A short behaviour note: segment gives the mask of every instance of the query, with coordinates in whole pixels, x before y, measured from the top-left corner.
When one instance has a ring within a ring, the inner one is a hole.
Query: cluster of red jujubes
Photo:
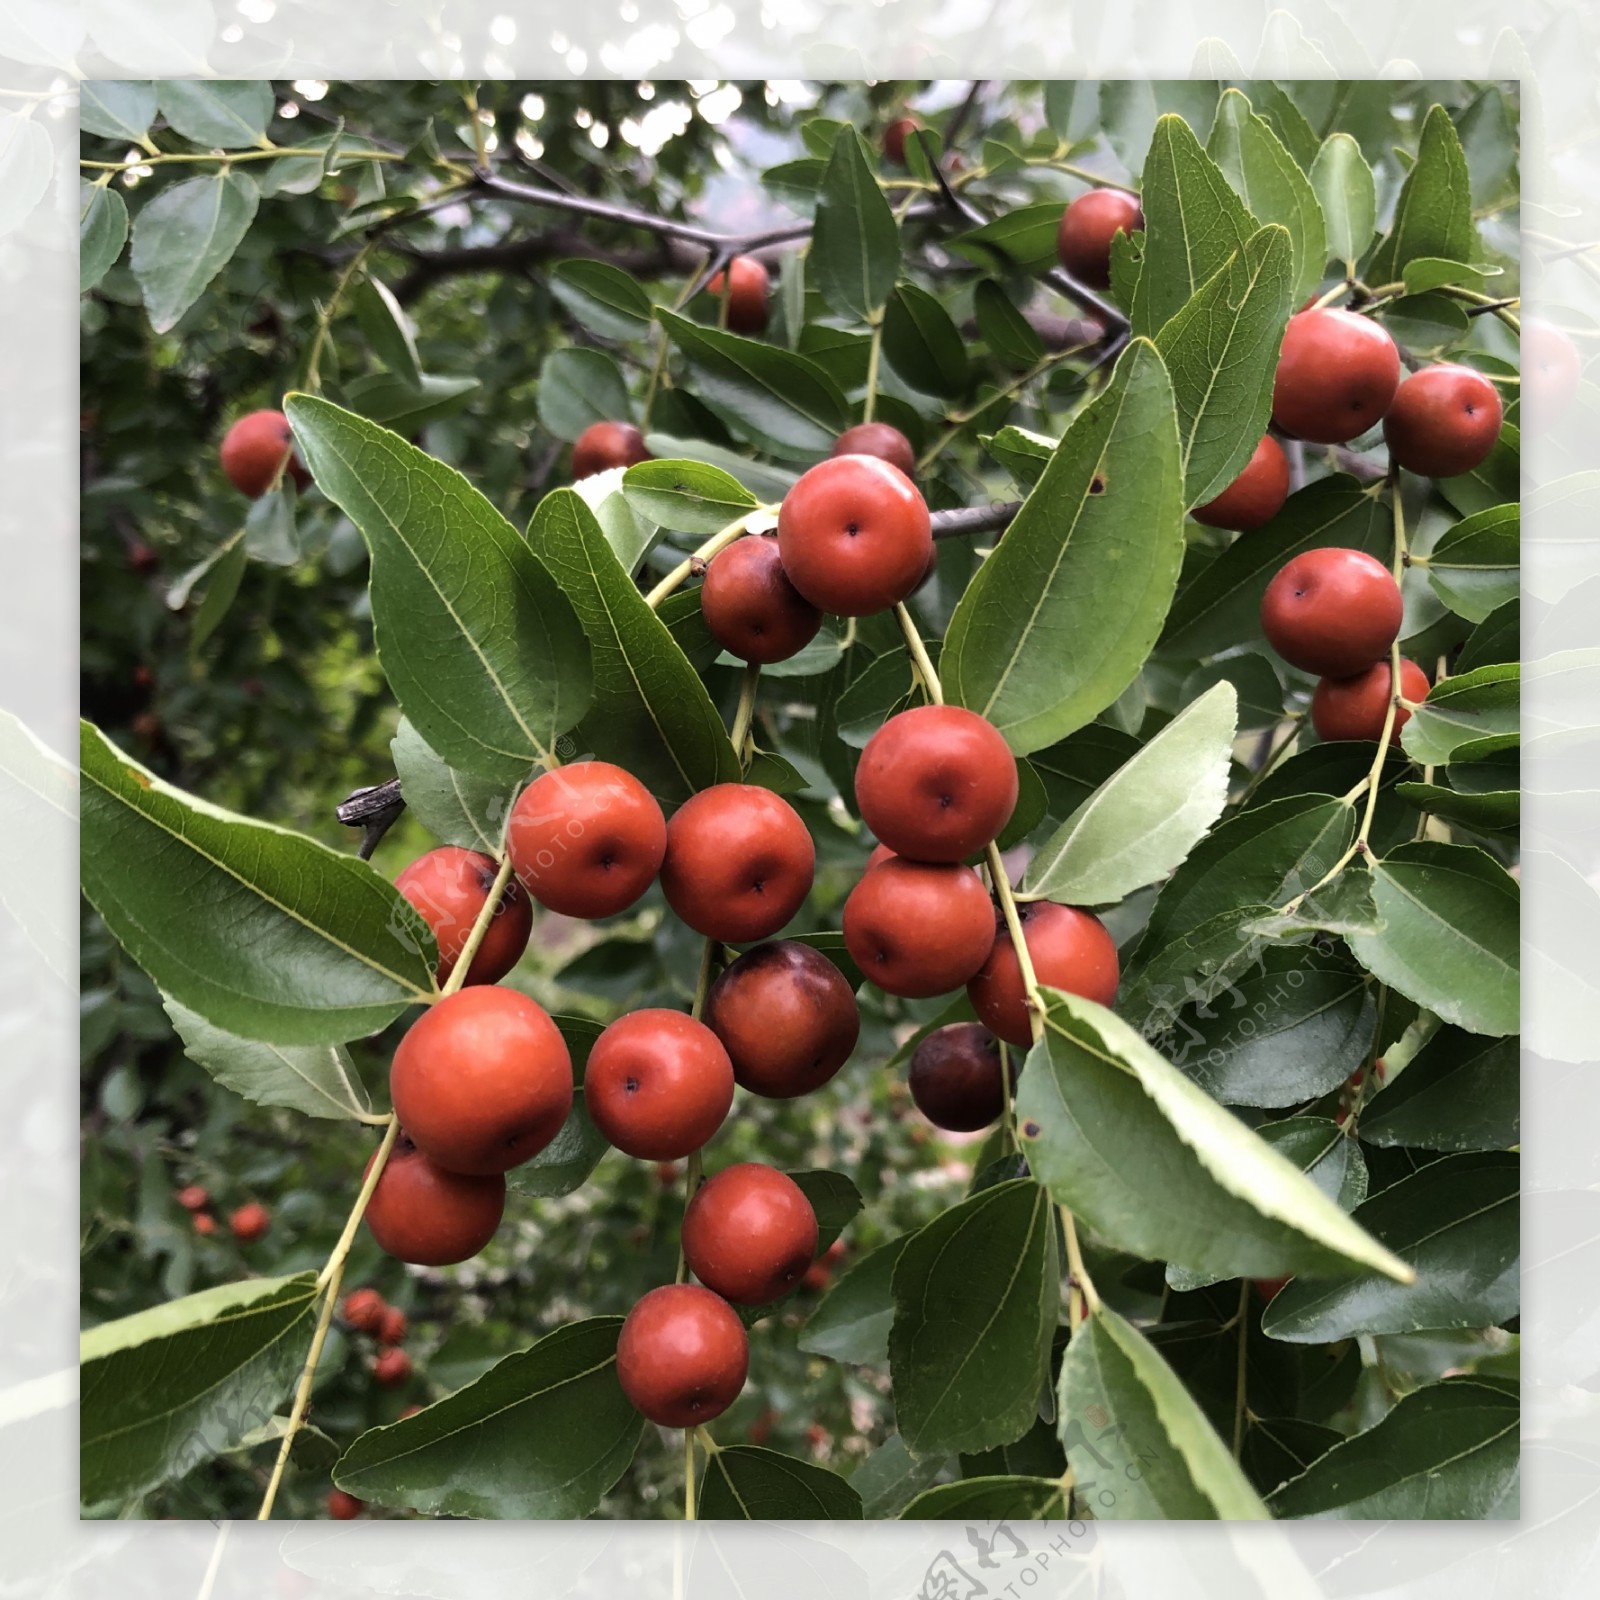
[[[228,1219],[230,1232],[240,1244],[253,1243],[266,1235],[271,1226],[271,1212],[257,1201],[248,1201],[232,1210]],[[179,1205],[190,1214],[194,1231],[205,1238],[216,1235],[217,1221],[211,1209],[211,1195],[203,1185],[189,1184],[176,1191],[175,1197]]]

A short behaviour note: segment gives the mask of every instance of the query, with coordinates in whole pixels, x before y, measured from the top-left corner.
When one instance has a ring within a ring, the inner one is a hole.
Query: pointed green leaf
[[[1184,1385],[1149,1341],[1108,1306],[1086,1320],[1068,1346],[1060,1376],[1058,1417],[1075,1489],[1098,1519],[1265,1520],[1270,1514]],[[1085,1423],[1097,1426],[1091,1437]]]
[[[313,1117],[360,1120],[370,1111],[370,1100],[347,1051],[342,1045],[284,1046],[246,1039],[218,1028],[171,997],[164,997],[164,1005],[190,1059],[202,1066],[218,1083],[259,1105],[287,1107]]]
[[[581,621],[593,651],[593,702],[576,733],[580,746],[603,759],[621,763],[663,801],[674,804],[715,783],[739,781],[739,766],[720,716],[704,684],[662,620],[649,607],[581,498],[568,488],[545,496],[535,511],[529,532],[531,544],[563,589]]]
[[[408,1007],[434,994],[435,940],[418,914],[369,864],[288,830],[230,813],[166,784],[111,745],[91,724],[83,723],[81,743],[82,804],[81,861],[84,892],[119,941],[161,989],[227,1032],[283,1044],[330,1044],[377,1031]]]
[[[334,1470],[335,1483],[363,1500],[446,1516],[527,1520],[580,1518],[591,1514],[631,1462],[645,1421],[624,1396],[614,1371],[621,1317],[602,1317],[563,1325],[528,1348],[505,1357],[475,1382],[393,1424],[370,1429],[355,1440]]]
[[[1398,1283],[1371,1272],[1338,1281],[1293,1280],[1274,1298],[1263,1317],[1263,1331],[1273,1338],[1301,1344],[1323,1344],[1358,1334],[1408,1333],[1427,1329],[1480,1328],[1503,1322],[1516,1315],[1519,1303],[1519,1160],[1505,1151],[1451,1155],[1432,1162],[1380,1191],[1355,1210],[1354,1218],[1414,1271],[1414,1282]]]
[[[647,293],[632,275],[613,264],[599,261],[572,260],[556,263],[549,271],[550,292],[587,330],[604,338],[622,340],[641,339],[648,334],[653,318],[653,305]]]
[[[844,125],[835,135],[818,195],[810,255],[811,270],[825,302],[836,313],[869,322],[876,319],[894,287],[900,259],[899,228],[892,209],[869,164],[860,137],[853,125]]]
[[[1444,1019],[1472,1032],[1498,1036],[1517,1032],[1520,1023],[1519,898],[1517,882],[1488,854],[1469,846],[1422,841],[1400,846],[1373,865],[1375,900],[1385,925],[1380,932],[1352,935],[1350,944],[1360,962],[1379,979]]]
[[[951,618],[940,668],[948,699],[990,719],[1016,754],[1023,755],[1063,738],[1111,705],[1133,679],[1160,631],[1179,573],[1183,547],[1181,470],[1171,386],[1156,347],[1139,339],[1123,354],[1106,389],[1079,414],[999,545],[967,587]]]
[[[1270,416],[1273,380],[1294,291],[1289,234],[1277,224],[1259,229],[1161,329],[1155,340],[1171,376],[1178,417],[1185,506],[1203,504],[1224,490],[1242,471],[1260,443]]]
[[[1472,213],[1471,179],[1458,134],[1444,106],[1435,104],[1429,111],[1422,128],[1416,163],[1406,177],[1390,228],[1364,273],[1367,282],[1377,285],[1395,280],[1411,260],[1424,257],[1470,262],[1482,259]]]
[[[475,377],[422,374],[416,386],[392,372],[378,372],[359,377],[346,386],[343,393],[351,410],[402,435],[416,432],[430,422],[463,410],[482,383]]]
[[[314,396],[290,395],[285,405],[303,459],[320,487],[358,525],[371,553],[370,587],[377,655],[401,708],[428,744],[453,766],[488,779],[514,783],[551,755],[556,738],[575,724],[590,703],[590,658],[578,620],[543,564],[519,535],[463,476],[384,429]]]
[[[1396,1078],[1384,1086],[1362,1111],[1360,1137],[1369,1144],[1455,1152],[1509,1148],[1520,1143],[1520,1067],[1517,1040],[1510,1038],[1491,1039],[1448,1026],[1439,1029]]]
[[[1406,1395],[1372,1427],[1337,1444],[1268,1496],[1271,1509],[1279,1517],[1369,1520],[1475,1520],[1517,1514],[1506,1508],[1508,1497],[1514,1497],[1519,1472],[1521,1407],[1516,1393],[1467,1376],[1449,1378]]]
[[[1034,276],[1055,266],[1058,262],[1057,239],[1063,208],[1059,199],[1014,206],[998,218],[951,240],[952,249],[992,271],[1001,272],[1012,269]]]
[[[476,777],[452,768],[430,748],[407,718],[402,717],[390,746],[405,803],[423,827],[440,842],[498,856],[511,806],[515,798],[517,784]]]
[[[698,536],[715,534],[758,505],[756,498],[734,476],[712,465],[694,461],[652,460],[627,468],[621,488],[631,506],[660,527]]]
[[[420,386],[422,376],[409,320],[393,294],[381,281],[369,276],[360,280],[353,297],[353,305],[362,334],[374,356],[394,375],[413,387]]]
[[[865,1458],[849,1479],[862,1497],[864,1518],[874,1521],[896,1517],[909,1501],[932,1484],[946,1469],[949,1459],[943,1456],[913,1457],[898,1433],[892,1434]]]
[[[802,1350],[834,1360],[862,1364],[882,1363],[888,1359],[888,1338],[894,1312],[892,1273],[911,1235],[907,1233],[874,1250],[852,1263],[831,1287],[808,1320],[797,1341]]]
[[[622,373],[613,357],[604,351],[569,345],[549,352],[541,366],[537,390],[538,419],[554,437],[573,443],[592,424],[610,421],[631,421],[634,411]]]
[[[978,283],[974,292],[974,305],[979,332],[994,354],[1007,363],[1022,369],[1030,368],[1044,357],[1046,352],[1041,338],[996,280],[985,278]]]
[[[1176,1069],[1120,1018],[1089,1000],[1046,989],[1046,1026],[1020,1077],[1016,1111],[1024,1149],[1035,1177],[1107,1242],[1138,1255],[1224,1276],[1270,1277],[1296,1271],[1343,1275],[1369,1267],[1404,1279],[1406,1266],[1355,1223],[1299,1169]],[[1159,1185],[1146,1181],[1152,1169],[1162,1173]]]
[[[1171,114],[1159,118],[1143,168],[1141,205],[1145,221],[1143,261],[1131,313],[1134,334],[1155,334],[1246,242],[1259,226],[1182,117]]]
[[[233,81],[212,79],[171,78],[158,81],[155,88],[157,102],[170,127],[187,139],[208,148],[237,149],[260,144],[274,112],[272,85],[264,80]]]
[[[979,1450],[1017,1438],[1031,1425],[1047,1371],[1059,1297],[1054,1217],[1048,1196],[1037,1184],[1024,1180],[993,1186],[951,1208],[915,1234],[900,1255],[893,1272],[894,1315],[888,1342],[893,1395],[901,1436],[915,1455]]]
[[[129,1499],[179,1477],[233,1446],[270,1417],[288,1394],[303,1365],[317,1293],[314,1272],[220,1285],[89,1330],[81,1337],[79,1491],[85,1506]]]
[[[157,110],[155,86],[151,81],[107,80],[84,78],[79,81],[79,124],[81,131],[115,139],[140,140],[148,131]]]
[[[1328,252],[1351,273],[1371,242],[1376,228],[1376,193],[1373,175],[1354,137],[1338,131],[1324,140],[1310,169],[1310,181],[1320,203],[1326,224]]]
[[[1226,802],[1237,701],[1233,685],[1219,683],[1190,704],[1120,769],[1035,853],[1023,881],[1028,894],[1076,905],[1108,904],[1122,899],[1133,890],[1166,877],[1179,864],[1220,815]]]
[[[128,217],[126,205],[121,193],[109,186],[85,182],[80,184],[80,292],[86,292],[95,286],[119,257],[128,236]]]
[[[1489,508],[1459,521],[1440,536],[1428,554],[1427,576],[1434,590],[1449,608],[1472,623],[1480,622],[1500,606],[1518,597],[1520,554],[1520,508],[1515,504]]]
[[[1430,765],[1444,765],[1462,757],[1475,761],[1497,749],[1509,748],[1517,744],[1520,718],[1520,669],[1515,662],[1485,666],[1445,679],[1433,686],[1422,705],[1410,717],[1401,732],[1401,746],[1414,761]]]
[[[892,368],[905,382],[921,392],[952,398],[964,393],[970,376],[966,344],[947,310],[934,296],[911,282],[895,286],[884,316],[883,351]]]
[[[788,1175],[804,1193],[817,1218],[819,1230],[818,1252],[828,1249],[862,1209],[862,1196],[851,1179],[841,1173],[825,1169],[789,1170]],[[816,947],[815,938],[806,941]]]
[[[1253,112],[1250,102],[1240,90],[1230,88],[1222,94],[1206,149],[1259,224],[1281,224],[1288,232],[1291,248],[1291,303],[1298,305],[1320,284],[1328,257],[1326,225],[1315,190],[1268,122]]]
[[[712,1452],[704,1468],[697,1513],[702,1520],[782,1521],[859,1520],[863,1517],[861,1495],[839,1475],[823,1467],[766,1448],[747,1446],[723,1446]]]
[[[211,175],[186,179],[165,187],[140,210],[133,224],[130,267],[142,291],[152,327],[160,334],[172,329],[235,253],[255,217],[260,197],[254,181],[241,171],[225,169]]]

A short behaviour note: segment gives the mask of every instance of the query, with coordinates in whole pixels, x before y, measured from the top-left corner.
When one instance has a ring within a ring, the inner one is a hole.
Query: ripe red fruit
[[[573,1085],[570,1054],[558,1028],[536,1002],[512,990],[488,986],[462,990],[433,1004],[404,1036],[396,1050],[390,1072],[391,1103],[417,1149],[449,1172],[471,1175],[499,1174],[529,1159],[551,1142],[572,1107]]]
[[[281,410],[265,409],[248,414],[234,423],[225,436],[220,447],[220,461],[225,474],[238,490],[254,500],[267,491],[287,458],[287,472],[302,490],[311,483],[310,476],[293,452],[293,438],[289,423]]]
[[[1017,911],[1038,984],[1079,995],[1109,1007],[1113,1003],[1119,979],[1119,963],[1115,944],[1099,919],[1084,910],[1046,901],[1023,903]],[[1022,1049],[1030,1046],[1032,1037],[1020,966],[1005,922],[997,918],[992,950],[983,968],[968,985],[968,994],[980,1020],[1001,1039]]]
[[[801,1288],[817,1293],[825,1291],[831,1284],[833,1276],[832,1271],[822,1261],[815,1261],[806,1271],[801,1280]]]
[[[364,1218],[376,1242],[392,1257],[412,1264],[432,1266],[451,1265],[475,1256],[495,1233],[503,1214],[506,1189],[502,1174],[472,1176],[446,1171],[420,1152],[407,1136],[400,1136],[369,1201]],[[389,1309],[380,1299],[370,1326],[358,1323],[387,1343],[383,1321]],[[355,1322],[347,1301],[346,1318]]]
[[[883,151],[891,162],[902,166],[906,164],[905,152],[907,139],[924,126],[917,117],[908,114],[891,121],[883,132]]]
[[[455,846],[440,846],[411,862],[396,878],[395,887],[421,914],[435,935],[440,957],[435,976],[441,985],[447,980],[493,887],[498,868],[490,855]],[[532,924],[532,905],[518,884],[509,882],[465,977],[466,985],[495,984],[515,966],[525,950]]]
[[[579,480],[614,467],[628,467],[654,458],[646,447],[642,431],[633,423],[614,421],[602,421],[591,424],[582,432],[572,448],[572,470],[574,478]]]
[[[1289,319],[1275,375],[1272,417],[1280,429],[1303,440],[1324,443],[1343,443],[1366,431],[1386,415],[1400,380],[1399,354],[1389,334],[1370,318],[1339,308],[1327,307],[1300,312]]]
[[[855,795],[863,822],[894,852],[917,861],[958,862],[989,845],[1009,820],[1018,798],[1018,777],[1014,759],[1001,734],[979,714],[956,706],[924,705],[895,714],[868,740],[855,773]]]
[[[1450,477],[1471,471],[1489,455],[1500,433],[1503,416],[1502,402],[1493,383],[1483,374],[1462,364],[1441,363],[1416,372],[1401,382],[1382,426],[1392,461],[1407,470],[1435,478]]]
[[[700,1148],[716,1133],[732,1104],[735,1077],[725,1048],[708,1026],[679,1011],[651,1008],[627,1014],[608,1026],[591,1047],[584,1078],[586,1107],[597,1128],[615,1147],[632,1156],[655,1161],[676,1160]]]
[[[507,847],[517,876],[535,900],[551,911],[582,918],[606,917],[629,908],[646,892],[660,869],[667,842],[667,825],[658,802],[636,777],[613,764],[592,760],[557,768],[540,776],[518,797],[508,824]]]
[[[801,1279],[814,1257],[818,1240],[818,1223],[810,1201],[791,1177],[769,1166],[749,1161],[725,1168],[708,1179],[695,1194],[686,1209],[682,1226],[682,1247],[687,1267],[710,1289],[737,1305],[763,1305],[784,1297]]]
[[[1572,340],[1563,330],[1539,318],[1527,317],[1522,320],[1522,367],[1524,408],[1540,429],[1552,425],[1564,414],[1576,397],[1582,375],[1582,361]]]
[[[898,857],[867,871],[848,896],[841,916],[845,945],[866,977],[885,992],[911,998],[924,998],[954,990],[972,978],[984,964],[993,942],[994,912],[988,893],[974,870],[960,863],[926,863]]]
[[[989,1031],[977,1023],[957,1023],[933,1030],[918,1044],[911,1058],[908,1080],[912,1100],[932,1124],[947,1131],[969,1132],[991,1125],[1004,1111],[1005,1099],[999,1043]]]
[[[210,1202],[209,1192],[202,1186],[195,1183],[179,1189],[174,1197],[182,1208],[191,1212],[205,1211]]]
[[[215,1234],[217,1226],[214,1216],[206,1212],[197,1212],[192,1214],[192,1223],[194,1231],[199,1235],[208,1237]]]
[[[1073,200],[1065,209],[1059,227],[1057,241],[1058,257],[1062,266],[1082,282],[1096,288],[1109,288],[1112,239],[1117,232],[1131,234],[1145,227],[1138,197],[1114,188],[1095,188]]]
[[[865,870],[869,870],[896,856],[896,852],[881,842],[874,846],[867,859]]]
[[[767,327],[769,279],[767,268],[756,258],[741,255],[733,258],[725,272],[720,271],[712,277],[707,286],[708,292],[717,297],[726,296],[728,303],[726,327],[737,333],[751,335],[761,333]]]
[[[1359,673],[1387,655],[1403,623],[1403,603],[1400,590],[1388,568],[1365,552],[1341,547],[1324,547],[1303,552],[1286,563],[1271,580],[1261,601],[1260,624],[1267,641],[1290,665],[1321,676],[1346,677]]]
[[[405,1313],[397,1307],[385,1306],[376,1335],[379,1345],[386,1347],[398,1347],[403,1344],[409,1331],[409,1324]]]
[[[373,1364],[373,1375],[377,1382],[386,1387],[395,1388],[404,1384],[411,1376],[413,1368],[410,1356],[402,1349],[392,1348],[380,1351]]]
[[[727,1409],[742,1391],[748,1370],[748,1338],[738,1315],[723,1298],[696,1284],[671,1284],[651,1290],[636,1303],[623,1323],[617,1346],[617,1377],[629,1402],[649,1420],[666,1427],[686,1428],[707,1423]]]
[[[365,1503],[358,1498],[338,1488],[329,1491],[326,1502],[329,1516],[336,1520],[352,1520],[358,1518],[364,1509]]]
[[[888,609],[911,593],[923,579],[934,553],[928,507],[909,476],[887,462],[871,455],[840,455],[811,467],[786,494],[779,511],[778,540],[784,567],[792,583],[807,600],[827,611],[851,617]]]
[[[1195,520],[1209,526],[1243,532],[1257,529],[1271,520],[1282,507],[1288,495],[1290,478],[1287,458],[1276,440],[1267,434],[1261,440],[1243,471],[1214,499],[1193,509],[1191,513]]]
[[[1322,678],[1312,698],[1311,717],[1318,736],[1327,741],[1349,740],[1376,741],[1381,735],[1391,694],[1392,670],[1387,659],[1350,678]],[[1400,673],[1400,691],[1403,698],[1417,703],[1426,697],[1430,682],[1420,665],[1402,657]],[[1412,713],[1404,707],[1397,707],[1389,743],[1399,743],[1400,731]]]
[[[815,865],[815,847],[806,826],[786,800],[756,785],[725,783],[701,791],[680,807],[669,822],[660,882],[669,905],[681,920],[703,936],[737,944],[769,938],[794,917],[811,889]]]
[[[230,1217],[230,1228],[235,1238],[242,1243],[251,1243],[263,1237],[270,1229],[271,1217],[267,1208],[256,1202],[248,1202],[233,1211]]]
[[[915,476],[917,461],[911,443],[901,431],[886,423],[874,421],[854,425],[838,435],[829,456],[864,455],[875,457],[889,463],[911,479]]]
[[[782,940],[756,946],[733,962],[709,988],[703,1018],[728,1051],[736,1083],[755,1093],[784,1100],[808,1093],[830,1080],[850,1057],[859,1036],[859,1010],[851,987],[834,963],[806,944]]]
[[[346,1324],[357,1330],[376,1334],[380,1328],[387,1306],[380,1293],[371,1287],[364,1287],[353,1291],[346,1297],[340,1310]],[[370,1227],[372,1207],[370,1201],[366,1215]],[[376,1190],[372,1199],[376,1200]]]
[[[822,625],[822,612],[799,594],[785,572],[776,539],[770,536],[744,537],[716,555],[707,567],[701,592],[701,609],[709,633],[725,650],[745,661],[767,664],[791,658],[816,636]]]

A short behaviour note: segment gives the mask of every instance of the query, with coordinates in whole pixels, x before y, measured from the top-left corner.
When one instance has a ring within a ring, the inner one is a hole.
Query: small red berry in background
[[[1093,189],[1073,200],[1065,209],[1058,229],[1057,250],[1061,265],[1082,283],[1097,288],[1109,288],[1113,236],[1120,232],[1131,235],[1145,226],[1139,198],[1125,191],[1107,187]]]
[[[906,164],[905,152],[907,139],[924,126],[918,118],[909,113],[890,122],[884,130],[883,139],[883,151],[890,161],[902,167]]]
[[[216,1219],[209,1213],[203,1211],[192,1214],[192,1225],[195,1233],[207,1237],[214,1235],[217,1228]]]
[[[344,1320],[351,1328],[370,1333],[377,1333],[387,1306],[380,1293],[368,1286],[352,1291],[345,1299],[341,1308]]]
[[[640,429],[632,423],[615,421],[602,421],[590,425],[581,433],[572,450],[572,470],[574,479],[580,480],[614,467],[628,467],[653,459]]]
[[[752,336],[765,330],[768,320],[768,297],[770,278],[766,267],[756,258],[741,255],[733,258],[727,269],[714,275],[707,285],[707,291],[714,296],[727,299],[726,325],[729,331]]]
[[[405,1340],[409,1331],[408,1319],[403,1311],[396,1307],[386,1305],[375,1334],[379,1344],[385,1347],[399,1347]]]
[[[311,484],[310,476],[293,452],[293,435],[287,419],[280,410],[264,409],[249,414],[235,422],[224,437],[219,451],[223,472],[240,492],[255,500],[266,492],[287,460],[286,472],[302,490]]]
[[[192,1184],[179,1189],[174,1197],[183,1209],[193,1212],[206,1210],[210,1203],[210,1197],[208,1192],[202,1185]]]
[[[414,1368],[410,1357],[403,1349],[391,1348],[382,1351],[375,1359],[372,1370],[375,1380],[383,1386],[392,1388],[402,1386],[410,1377]]]
[[[249,1243],[258,1240],[268,1232],[271,1224],[270,1212],[258,1202],[248,1202],[235,1210],[230,1216],[230,1228],[235,1238],[242,1243]]]

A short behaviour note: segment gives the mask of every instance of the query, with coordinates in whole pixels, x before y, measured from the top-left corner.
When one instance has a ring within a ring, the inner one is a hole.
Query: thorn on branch
[[[370,859],[377,846],[405,809],[400,779],[396,777],[378,785],[361,788],[354,791],[334,809],[337,820],[346,826],[361,827],[364,831],[358,854],[363,861]]]

